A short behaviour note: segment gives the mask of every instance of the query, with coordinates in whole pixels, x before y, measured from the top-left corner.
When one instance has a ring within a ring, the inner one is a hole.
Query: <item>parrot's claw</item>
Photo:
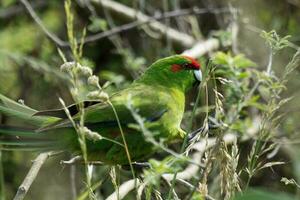
[[[82,156],[76,156],[74,157],[69,160],[65,161],[66,160],[62,160],[61,159],[60,164],[68,165],[79,164],[85,164],[84,160]],[[104,165],[104,163],[100,161],[87,161],[86,164],[91,165]]]
[[[200,127],[202,128],[199,128],[193,131],[189,134],[188,135],[188,143],[190,143],[194,140],[196,136],[203,132],[205,128],[204,127]]]
[[[195,137],[199,135],[199,133],[202,134],[205,130],[206,129],[205,126],[203,126],[193,131],[189,134],[188,135],[188,142],[191,143],[195,138]],[[212,123],[209,122],[208,125],[208,130],[212,130],[217,129],[221,126],[220,124]]]
[[[83,160],[82,156],[76,156],[74,157],[69,160],[65,161],[66,160],[62,160],[61,159],[60,164],[67,164],[65,165],[75,164],[79,162],[83,161]]]

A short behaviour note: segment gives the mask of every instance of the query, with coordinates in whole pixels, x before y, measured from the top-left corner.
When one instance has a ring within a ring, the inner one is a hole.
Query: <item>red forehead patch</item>
[[[192,66],[196,69],[200,69],[200,63],[195,59],[189,56],[184,55],[183,57],[190,61]]]
[[[183,69],[182,68],[181,66],[177,64],[173,64],[171,67],[172,72],[177,72]]]

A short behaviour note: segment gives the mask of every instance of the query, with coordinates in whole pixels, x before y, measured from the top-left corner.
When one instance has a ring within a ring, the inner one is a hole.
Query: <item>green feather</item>
[[[29,123],[32,125],[39,126],[50,123],[57,120],[57,118],[41,116],[33,116],[37,111],[25,105],[16,102],[8,98],[1,94],[0,95],[0,113],[15,118],[25,121],[27,122],[25,123]]]

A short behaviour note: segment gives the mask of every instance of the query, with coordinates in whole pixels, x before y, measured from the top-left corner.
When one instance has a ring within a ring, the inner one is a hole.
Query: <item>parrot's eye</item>
[[[190,69],[189,64],[190,63],[185,63],[181,66],[185,69]]]

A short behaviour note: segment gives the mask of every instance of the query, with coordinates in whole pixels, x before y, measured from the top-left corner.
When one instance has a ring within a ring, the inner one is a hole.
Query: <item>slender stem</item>
[[[77,195],[76,184],[76,165],[71,165],[70,170],[70,180],[71,192],[72,200],[76,200]]]
[[[78,142],[80,142],[81,150],[83,155],[85,166],[85,171],[87,187],[89,191],[89,199],[93,199],[93,192],[91,189],[91,184],[92,186],[91,179],[91,175],[90,175],[88,167],[89,167],[88,162],[88,155],[87,151],[86,138],[84,133],[80,131],[79,132],[79,136],[81,141]],[[85,114],[84,107],[83,103],[79,103],[79,107],[80,121],[80,127],[84,127],[84,118]]]
[[[33,164],[25,178],[22,183],[19,187],[17,192],[13,200],[23,200],[29,189],[31,185],[37,176],[38,173],[42,166],[50,155],[53,153],[51,152],[45,152],[40,154],[39,154],[35,160],[34,159]]]
[[[116,200],[123,199],[128,193],[129,192],[133,189],[131,188],[135,188],[137,187],[135,186],[140,184],[140,181],[137,179],[132,179],[127,181],[122,183],[123,184],[119,187],[119,191],[118,195],[117,192],[112,193],[111,195],[106,198],[106,200]]]
[[[30,4],[27,0],[20,0],[20,1],[25,7],[31,16],[38,25],[47,36],[57,44],[60,46],[64,46],[68,45],[68,42],[63,41],[54,34],[47,29],[44,25],[40,18],[37,15]]]
[[[112,139],[106,137],[102,137],[103,140],[106,140],[119,145],[125,148],[125,146],[121,143]]]
[[[124,144],[125,150],[129,163],[132,174],[134,179],[136,179],[135,177],[135,173],[133,169],[131,158],[128,147],[126,140],[125,135],[122,128],[117,112],[115,108],[111,102],[109,100],[108,102],[112,108],[117,121],[118,125],[122,138]]]
[[[190,132],[192,128],[195,115],[196,111],[197,108],[200,101],[201,93],[200,93],[202,86],[201,84],[198,89],[198,91],[196,99],[192,112],[190,121],[187,131]],[[181,147],[180,153],[184,152],[185,149],[188,141],[188,135],[185,135],[184,141]]]
[[[273,52],[271,46],[270,48],[269,59],[267,67],[267,71],[266,69],[268,75],[271,75],[272,66],[273,60]]]
[[[247,190],[249,186],[252,176],[252,175],[249,174],[247,180],[245,187],[245,190]]]
[[[0,200],[5,200],[5,190],[4,175],[3,167],[2,158],[2,151],[0,151]]]

